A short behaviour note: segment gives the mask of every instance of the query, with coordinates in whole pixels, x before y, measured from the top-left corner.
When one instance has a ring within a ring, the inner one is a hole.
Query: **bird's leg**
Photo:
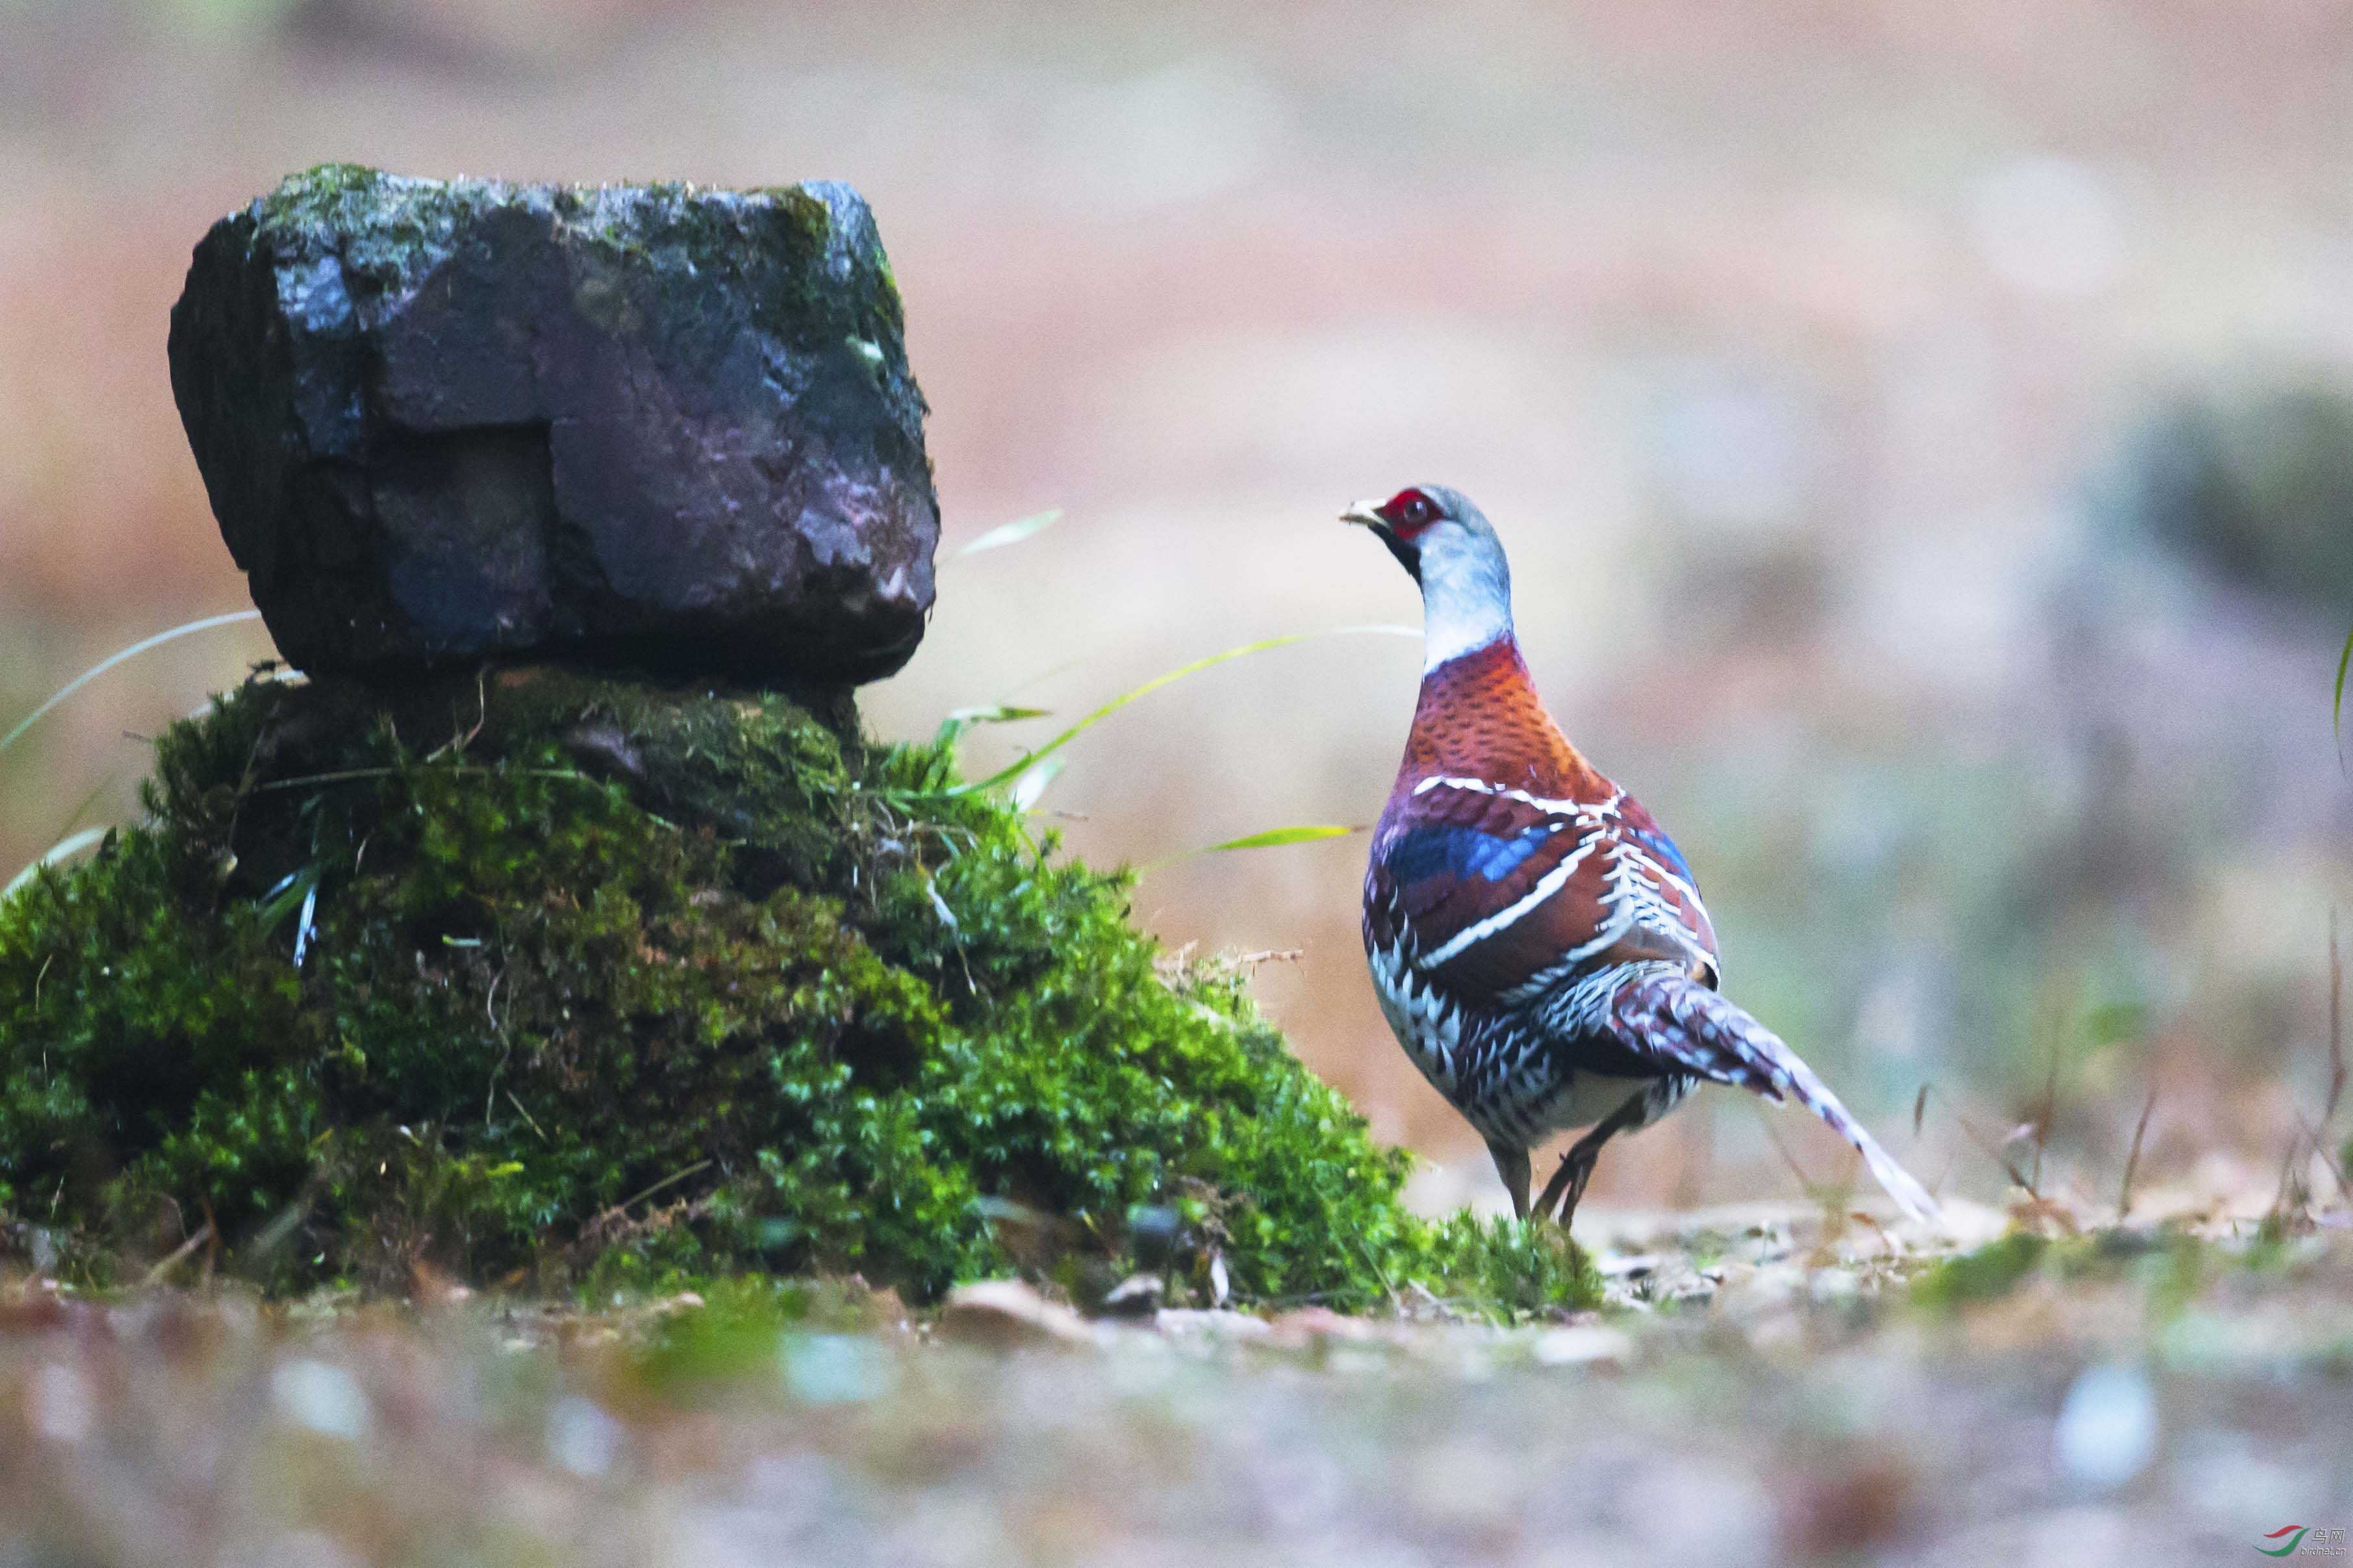
[[[1550,1215],[1556,1202],[1561,1205],[1557,1223],[1566,1230],[1593,1173],[1601,1147],[1618,1132],[1641,1125],[1647,1117],[1646,1095],[1638,1093],[1631,1096],[1613,1112],[1593,1127],[1569,1149],[1534,1206],[1537,1215]]]
[[[1580,1202],[1590,1177],[1598,1163],[1599,1146],[1597,1142],[1577,1168],[1558,1211],[1557,1224],[1564,1232],[1570,1231],[1574,1213]]]
[[[1566,1198],[1560,1223],[1566,1226],[1598,1161],[1599,1144],[1589,1132],[1567,1152],[1536,1202],[1535,1213],[1548,1215]]]
[[[1492,1158],[1511,1198],[1515,1217],[1525,1222],[1530,1213],[1528,1196],[1531,1176],[1530,1152],[1525,1147],[1511,1148],[1490,1142],[1488,1146]]]

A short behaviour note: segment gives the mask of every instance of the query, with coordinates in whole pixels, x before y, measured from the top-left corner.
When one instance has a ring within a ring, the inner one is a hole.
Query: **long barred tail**
[[[1625,1044],[1648,1056],[1671,1059],[1685,1071],[1712,1081],[1746,1088],[1778,1102],[1791,1095],[1858,1150],[1880,1185],[1909,1216],[1927,1224],[1941,1221],[1941,1210],[1925,1188],[1889,1154],[1787,1044],[1728,999],[1676,972],[1647,967],[1616,992],[1609,1011],[1609,1026]]]

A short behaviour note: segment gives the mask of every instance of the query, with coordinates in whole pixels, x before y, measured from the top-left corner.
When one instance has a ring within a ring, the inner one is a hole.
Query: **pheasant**
[[[1855,1147],[1886,1193],[1914,1219],[1936,1219],[1936,1204],[1782,1040],[1720,994],[1716,940],[1687,861],[1649,813],[1572,747],[1544,708],[1514,637],[1506,554],[1488,519],[1459,491],[1427,484],[1349,509],[1343,521],[1368,528],[1415,579],[1424,597],[1425,671],[1402,764],[1373,837],[1363,904],[1363,935],[1382,1011],[1413,1063],[1483,1137],[1519,1218],[1528,1218],[1532,1148],[1555,1131],[1590,1126],[1565,1154],[1532,1209],[1567,1226],[1607,1141],[1658,1120],[1704,1080],[1745,1088],[1776,1101],[1793,1097]]]

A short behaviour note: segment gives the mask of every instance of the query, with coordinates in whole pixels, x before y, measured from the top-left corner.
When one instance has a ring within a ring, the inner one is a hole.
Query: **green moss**
[[[2281,1247],[2260,1233],[2245,1245],[2219,1245],[2173,1225],[2147,1229],[2116,1226],[2052,1240],[2025,1230],[2013,1232],[1976,1249],[1943,1259],[1913,1280],[1912,1294],[1915,1303],[1947,1311],[2005,1296],[2029,1279],[2046,1278],[2070,1284],[2126,1281],[2137,1286],[2151,1310],[2163,1318],[2179,1312],[2213,1281],[2227,1275],[2255,1276],[2279,1272],[2287,1261]]]
[[[423,1267],[481,1282],[623,1289],[748,1269],[860,1274],[918,1296],[1018,1265],[1085,1294],[1145,1262],[1198,1297],[1219,1258],[1240,1298],[1376,1305],[1418,1281],[1440,1296],[1520,1309],[1586,1303],[1596,1292],[1583,1259],[1521,1226],[1422,1223],[1398,1202],[1407,1163],[1289,1053],[1228,971],[1174,965],[1126,921],[1125,880],[1059,860],[997,797],[961,791],[949,750],[866,743],[843,702],[823,718],[785,698],[670,690],[543,668],[382,695],[346,685],[250,684],[160,741],[147,826],[121,835],[92,863],[40,877],[0,911],[0,1200],[21,1224],[50,1227],[81,1277],[100,1281],[145,1267],[209,1221],[228,1265],[283,1289],[343,1281],[400,1289]]]
[[[781,186],[737,193],[667,181],[637,186],[514,185],[467,178],[445,182],[400,176],[356,164],[328,163],[290,176],[237,219],[244,241],[286,256],[334,259],[352,300],[364,316],[406,299],[452,254],[459,236],[501,206],[546,214],[570,243],[581,243],[612,275],[585,296],[599,310],[620,310],[649,292],[681,289],[690,298],[672,302],[681,320],[694,320],[713,273],[731,276],[757,328],[821,357],[849,356],[839,368],[864,378],[881,375],[887,394],[913,419],[921,403],[904,358],[902,303],[870,212],[849,186],[823,184]],[[732,341],[741,322],[714,322],[713,330]]]
[[[1915,1303],[1946,1310],[2006,1294],[2042,1263],[2050,1244],[2042,1236],[2023,1231],[2011,1233],[1973,1251],[1957,1254],[1942,1260],[1913,1282],[1912,1292]]]

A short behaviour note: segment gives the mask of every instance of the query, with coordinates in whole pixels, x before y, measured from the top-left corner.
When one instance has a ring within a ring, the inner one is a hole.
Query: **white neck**
[[[1500,549],[1478,546],[1484,542],[1448,539],[1424,550],[1419,564],[1425,611],[1425,672],[1513,635],[1509,569]]]

